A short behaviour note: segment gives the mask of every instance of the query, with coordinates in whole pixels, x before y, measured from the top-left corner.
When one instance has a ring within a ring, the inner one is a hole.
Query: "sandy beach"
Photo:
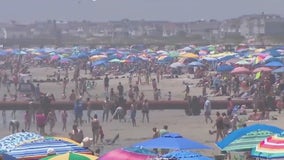
[[[138,142],[151,138],[153,134],[152,129],[153,127],[162,128],[164,124],[169,126],[169,131],[172,132],[179,133],[185,137],[198,142],[209,145],[213,148],[212,150],[200,151],[206,155],[211,156],[221,153],[214,144],[215,140],[215,135],[211,135],[207,132],[212,128],[213,124],[206,124],[204,118],[203,112],[198,116],[187,116],[184,110],[154,110],[150,112],[150,123],[142,123],[142,115],[141,111],[137,111],[136,122],[137,120],[137,127],[132,127],[130,120],[124,123],[114,119],[112,122],[101,122],[105,135],[105,139],[112,139],[118,132],[120,136],[117,142],[112,145],[104,145],[100,144],[96,146],[92,148],[100,148],[102,154],[113,149],[129,146]],[[165,95],[170,90],[173,94],[173,99],[177,99],[182,100],[184,95],[183,91],[185,87],[182,83],[184,81],[195,84],[200,80],[196,79],[191,79],[186,75],[183,76],[175,79],[164,79],[157,85],[162,91],[162,95]],[[58,121],[57,122],[54,131],[52,135],[68,137],[68,134],[71,130],[73,124],[74,116],[73,111],[68,111],[68,121],[67,132],[62,132],[62,124],[60,115],[58,111],[56,111]],[[40,83],[41,91],[46,92],[53,93],[57,99],[61,99],[62,85],[59,83]],[[30,69],[34,79],[45,79],[47,74],[52,74],[56,69],[36,68],[38,69]],[[94,90],[90,91],[92,95],[91,100],[94,100],[94,95],[98,94],[99,99],[103,99],[104,95],[103,90],[103,80],[98,80]],[[262,123],[275,125],[281,128],[284,128],[282,121],[284,120],[284,116],[277,113],[271,113],[271,115],[278,115],[278,120],[260,121],[256,123]],[[116,88],[118,82],[122,82],[127,92],[128,88],[128,78],[122,78],[120,79],[110,79],[110,87]],[[153,99],[152,89],[152,85],[142,85],[140,87],[148,99]],[[85,137],[91,137],[91,124],[85,123],[81,128],[84,132]],[[24,128],[24,111],[16,111],[16,119],[21,122],[20,129]],[[0,129],[3,129],[0,133],[1,138],[10,134],[7,125],[3,124],[1,119],[0,124]],[[201,88],[191,86],[190,95],[201,95]],[[69,94],[74,85],[70,82],[67,87],[67,97]],[[101,121],[102,117],[102,111],[93,111],[91,115],[97,113]],[[8,123],[11,118],[11,111],[6,111],[7,121]],[[1,95],[5,93],[6,88],[2,87],[1,90]],[[212,118],[215,119],[216,110],[214,110],[212,114]],[[34,123],[31,130],[36,132]],[[84,111],[84,120],[86,120],[87,115]],[[49,134],[48,124],[45,131]],[[227,97],[216,97],[220,99],[224,99]],[[239,117],[242,119],[247,117]],[[166,95],[162,98],[165,99]],[[84,76],[83,72],[81,76]]]

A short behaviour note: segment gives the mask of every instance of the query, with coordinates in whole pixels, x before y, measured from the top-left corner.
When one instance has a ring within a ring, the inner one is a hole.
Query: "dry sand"
[[[150,112],[150,124],[140,122],[142,119],[142,114],[139,110],[137,113],[137,127],[132,127],[131,122],[121,123],[116,120],[109,122],[102,123],[106,139],[112,139],[118,132],[120,136],[119,140],[113,145],[103,145],[99,144],[97,147],[101,148],[102,153],[118,148],[128,146],[152,137],[152,127],[162,128],[164,124],[169,126],[169,131],[179,133],[185,137],[213,147],[213,150],[199,151],[209,156],[213,156],[221,152],[216,148],[214,143],[215,139],[215,135],[209,135],[208,131],[212,128],[213,124],[205,124],[203,113],[199,116],[186,116],[184,110],[154,110]],[[198,80],[193,80],[184,76],[177,79],[165,79],[158,85],[161,89],[164,96],[168,90],[173,92],[173,99],[183,99],[184,94],[183,91],[185,88],[181,81],[185,81],[197,84]],[[61,97],[62,85],[54,83],[43,83],[40,85],[42,90],[50,93],[54,93],[56,97]],[[50,74],[55,70],[40,68],[42,69],[32,69],[31,71],[35,79],[45,79],[46,74]],[[278,115],[278,119],[275,121],[270,120],[257,123],[262,123],[275,125],[281,128],[284,128],[284,124],[282,123],[284,119],[283,115],[279,115],[276,113],[271,113],[271,115]],[[58,121],[54,130],[56,135],[68,137],[68,132],[64,132],[61,130],[62,124],[59,112],[56,112],[57,114]],[[96,89],[92,93],[93,95],[98,94],[101,100],[104,96],[103,89],[103,81],[96,81],[97,83]],[[7,125],[3,125],[0,121],[0,136],[1,138],[10,134]],[[143,85],[141,88],[145,93],[148,99],[153,99],[151,86]],[[114,79],[110,80],[110,85],[115,88],[120,80],[123,84],[127,84],[128,79],[124,78],[125,79]],[[24,128],[23,120],[24,120],[24,111],[16,111],[16,118],[22,122],[20,128]],[[82,128],[84,131],[85,136],[91,137],[91,131],[90,124],[83,124]],[[70,131],[73,123],[74,117],[73,112],[69,111],[68,123],[67,130]],[[191,87],[191,95],[201,95],[201,88]],[[97,113],[100,119],[102,118],[102,111],[93,111],[92,114]],[[73,85],[70,82],[67,93],[71,91]],[[6,111],[7,117],[9,122],[11,111]],[[2,87],[1,90],[1,95],[5,93],[6,89]],[[35,131],[35,128],[33,124],[31,131]],[[213,111],[213,119],[215,119],[215,111]],[[125,86],[126,92],[129,88]],[[49,133],[47,125],[46,130]],[[226,97],[218,97],[222,99]],[[84,113],[84,117],[86,117],[86,113]],[[163,99],[166,99],[165,95]]]

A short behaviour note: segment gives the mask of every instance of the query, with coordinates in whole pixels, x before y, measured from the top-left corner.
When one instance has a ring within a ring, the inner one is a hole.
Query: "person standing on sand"
[[[66,126],[67,122],[68,114],[66,110],[62,110],[64,111],[61,113],[62,123],[63,121],[63,126],[62,131],[66,131]]]
[[[93,140],[93,144],[97,144],[98,140],[100,136],[99,132],[100,134],[100,123],[96,114],[95,114],[93,119],[92,120],[91,124],[92,126]]]
[[[24,116],[25,122],[25,131],[29,131],[30,129],[32,118],[31,114],[28,109],[27,111],[26,109],[26,112]]]
[[[57,118],[54,110],[52,110],[48,113],[47,120],[49,122],[50,128],[50,133],[52,134],[53,133],[53,129],[57,120]]]
[[[205,98],[204,109],[205,121],[207,125],[208,121],[208,118],[211,122],[212,124],[213,122],[213,121],[211,117],[211,104],[210,100],[206,97]]]
[[[108,121],[109,113],[111,108],[111,104],[108,97],[106,97],[106,99],[103,105],[103,122],[106,121],[107,122]]]
[[[134,127],[136,127],[136,109],[134,105],[135,104],[131,104],[130,110],[132,125]]]
[[[104,89],[106,94],[108,94],[109,86],[109,79],[107,74],[106,73],[104,80]]]
[[[91,115],[91,110],[92,112],[91,107],[91,102],[89,96],[86,101],[87,101],[86,104],[87,111],[88,123],[90,123],[92,118]]]
[[[149,123],[149,104],[147,99],[145,99],[142,105],[142,120],[143,124],[144,122],[145,116],[147,120],[147,123]]]

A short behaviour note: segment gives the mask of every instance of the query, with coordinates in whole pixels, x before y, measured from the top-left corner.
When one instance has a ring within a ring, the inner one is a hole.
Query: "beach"
[[[130,146],[138,142],[152,138],[153,133],[151,128],[156,127],[160,130],[164,125],[168,125],[170,132],[179,133],[183,136],[192,140],[211,146],[213,150],[198,151],[205,154],[211,156],[221,153],[215,145],[215,135],[210,135],[208,130],[213,130],[212,128],[213,124],[206,124],[204,118],[204,114],[203,110],[200,116],[187,116],[184,110],[150,110],[150,123],[142,123],[142,112],[138,109],[136,119],[137,123],[137,127],[132,127],[130,118],[128,116],[126,122],[119,122],[118,120],[114,120],[107,122],[102,122],[102,110],[93,110],[91,115],[98,114],[105,135],[105,139],[113,139],[116,134],[119,134],[119,139],[112,145],[104,145],[99,143],[97,146],[93,146],[92,149],[100,148],[102,154],[117,148]],[[200,79],[192,79],[187,77],[191,75],[183,75],[182,77],[173,79],[163,79],[158,85],[161,89],[163,94],[170,90],[173,94],[172,99],[182,100],[184,96],[184,92],[185,86],[181,83],[184,81],[194,84],[190,88],[190,95],[194,95],[198,96],[201,95],[201,87],[194,87],[199,80]],[[62,124],[59,110],[56,111],[57,119],[53,135],[67,137],[69,132],[71,132],[74,119],[73,111],[68,111],[68,120],[67,131],[62,131]],[[40,83],[41,91],[54,94],[56,99],[61,99],[62,84],[54,82],[49,82],[47,83]],[[46,74],[50,74],[57,69],[35,68],[37,69],[30,69],[34,79],[45,79]],[[278,120],[259,121],[255,123],[262,123],[269,124],[284,128],[283,123],[284,117],[280,114],[272,112],[270,115],[277,115]],[[90,92],[93,95],[99,95],[100,100],[104,100],[103,84],[103,80],[97,80],[95,89]],[[127,92],[128,88],[128,78],[121,78],[119,79],[110,79],[110,87],[116,88],[118,82],[122,82]],[[152,89],[152,85],[141,85],[141,91],[143,91],[148,99],[153,99]],[[92,137],[91,127],[91,123],[84,123],[83,126],[78,127],[84,131],[84,137]],[[20,129],[24,128],[24,111],[16,111],[16,119],[21,122]],[[5,125],[1,122],[0,129],[1,127],[0,138],[10,134],[7,124]],[[67,87],[67,97],[70,93],[74,84],[70,82]],[[6,111],[7,123],[8,123],[11,118],[11,111]],[[212,114],[213,121],[216,118],[215,113],[218,111],[213,109]],[[227,97],[209,97],[209,99],[224,99]],[[37,132],[35,128],[35,124],[33,124],[30,131]],[[87,121],[87,114],[84,110],[83,119]],[[50,134],[48,124],[45,129],[47,134]],[[2,86],[1,91],[2,95],[6,90]],[[247,116],[241,117],[239,119],[246,119]],[[91,96],[91,100],[94,100],[95,96]],[[217,110],[220,112],[225,112],[225,110]],[[166,100],[166,96],[161,98]],[[253,113],[250,109],[248,113]],[[83,100],[87,97],[86,95]]]

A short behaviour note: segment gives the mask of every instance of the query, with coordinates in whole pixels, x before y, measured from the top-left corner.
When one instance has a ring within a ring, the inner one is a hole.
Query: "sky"
[[[114,20],[121,20],[126,18],[132,20],[163,20],[177,22],[181,22],[194,21],[202,19],[208,20],[209,19],[214,19],[221,20],[238,17],[247,14],[259,14],[263,12],[267,14],[277,14],[284,17],[284,0],[0,0],[0,22],[10,22],[13,20],[20,23],[31,23],[37,21],[55,20],[72,21],[77,21],[86,20],[96,22],[102,22]]]

